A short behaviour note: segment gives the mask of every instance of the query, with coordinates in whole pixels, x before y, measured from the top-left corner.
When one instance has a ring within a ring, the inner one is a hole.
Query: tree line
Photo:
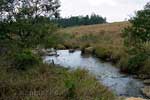
[[[66,18],[62,18],[52,19],[52,22],[56,23],[57,24],[59,25],[57,26],[64,27],[76,26],[83,25],[89,25],[98,24],[102,24],[107,22],[106,19],[106,18],[96,14],[92,14],[89,16],[90,15],[82,16],[74,16]]]

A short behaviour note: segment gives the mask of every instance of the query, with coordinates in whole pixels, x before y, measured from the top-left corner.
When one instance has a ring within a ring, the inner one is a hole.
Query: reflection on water
[[[59,64],[60,65],[68,68],[75,69],[79,68],[89,70],[89,72],[95,75],[97,79],[112,90],[118,95],[121,96],[138,97],[142,97],[140,90],[143,86],[142,82],[141,82],[138,80],[132,78],[131,76],[125,75],[119,72],[120,71],[109,63],[104,63],[102,62],[98,59],[94,57],[90,56],[83,56],[81,55],[81,51],[77,51],[73,53],[69,53],[69,51],[67,50],[59,50],[57,51],[59,55],[58,57],[52,56],[46,56],[44,57],[44,61],[47,63],[51,63],[52,59],[53,60],[55,64]]]

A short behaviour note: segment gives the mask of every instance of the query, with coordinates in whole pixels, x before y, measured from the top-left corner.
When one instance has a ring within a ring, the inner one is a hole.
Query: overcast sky
[[[60,7],[61,12],[61,16],[64,17],[72,16],[83,15],[89,15],[93,13],[94,13],[104,16],[102,17],[106,17],[108,22],[123,21],[127,18],[129,18],[129,16],[133,16],[135,11],[136,11],[143,8],[143,7],[149,0],[60,0],[61,2],[61,9]]]

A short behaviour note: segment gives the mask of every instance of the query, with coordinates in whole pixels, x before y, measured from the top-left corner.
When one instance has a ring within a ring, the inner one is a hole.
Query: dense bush
[[[60,42],[61,44],[61,41],[62,37],[60,37],[56,34],[52,34],[51,36],[48,36],[47,41],[45,43],[45,47],[47,48],[51,48],[56,47]]]
[[[95,55],[100,58],[104,60],[108,59],[109,57],[110,59],[111,54],[110,50],[107,49],[107,48],[100,46],[99,46],[95,48]]]
[[[150,23],[150,17],[149,19],[150,13],[150,3],[147,3],[147,4],[143,10],[141,10],[137,11],[135,15],[137,15],[133,17],[129,20],[131,24],[132,25],[124,29],[124,43],[127,48],[128,48],[128,52],[130,56],[128,62],[127,68],[130,73],[136,73],[140,71],[140,70],[144,68],[142,67],[146,64],[143,63],[147,61],[147,60],[150,56],[149,41],[150,43],[150,29],[149,31]],[[146,69],[149,70],[150,72],[150,69]],[[145,74],[147,73],[142,72]]]
[[[148,57],[149,56],[143,53],[139,53],[141,54],[136,54],[135,56],[131,56],[128,60],[128,65],[127,66],[128,72],[136,74],[134,73],[136,73],[140,70],[138,69],[143,69],[141,68],[144,64],[144,62]]]
[[[13,58],[14,62],[13,60],[14,65],[13,65],[16,69],[21,70],[26,70],[30,67],[34,67],[32,66],[37,65],[41,62],[41,60],[38,56],[34,54],[29,50],[23,50],[22,52],[18,52],[18,53],[13,55]]]
[[[145,61],[144,62],[144,66],[140,68],[140,69],[139,73],[143,74],[144,73],[146,75],[150,76],[150,58],[149,58]]]

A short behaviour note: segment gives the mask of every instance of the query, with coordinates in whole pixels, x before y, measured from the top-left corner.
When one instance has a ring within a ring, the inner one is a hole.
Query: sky
[[[144,5],[148,2],[150,1],[150,0],[60,0],[61,4],[61,9],[60,7],[61,12],[60,12],[62,17],[76,16],[81,15],[91,15],[93,13],[100,15],[104,17],[106,17],[108,22],[114,22],[123,21],[130,18],[130,17],[134,16],[134,13],[138,10],[143,9]]]

